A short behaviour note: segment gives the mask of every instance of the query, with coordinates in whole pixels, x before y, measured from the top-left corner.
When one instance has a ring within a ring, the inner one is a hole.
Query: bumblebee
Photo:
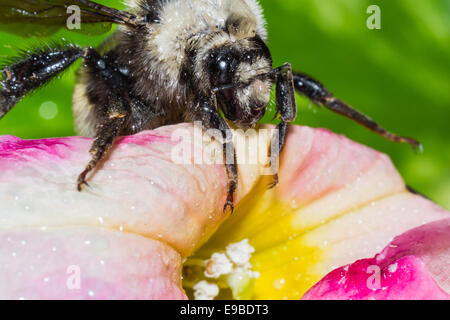
[[[352,119],[389,140],[408,143],[415,147],[420,146],[416,140],[392,134],[367,117],[335,97],[320,83],[306,74],[293,71],[289,63],[274,68],[267,42],[267,34],[262,10],[257,0],[128,0],[127,11],[121,11],[87,0],[0,0],[0,29],[28,36],[30,32],[48,35],[67,24],[69,6],[79,8],[82,29],[97,25],[106,32],[109,24],[119,24],[117,30],[98,48],[82,48],[73,43],[55,44],[23,54],[3,67],[0,94],[0,119],[28,93],[44,85],[80,58],[84,62],[79,71],[73,97],[73,109],[76,129],[82,135],[95,138],[91,149],[92,159],[78,178],[77,187],[80,192],[86,184],[87,176],[102,160],[111,148],[117,136],[128,135],[165,125],[187,122],[200,121],[204,130],[217,129],[226,137],[230,123],[239,128],[254,128],[264,115],[274,86],[276,91],[276,107],[278,119],[278,152],[282,151],[288,131],[288,124],[296,119],[295,91],[309,98],[312,102]],[[224,210],[233,209],[234,194],[237,186],[237,163],[228,163],[226,167],[228,178],[228,195]],[[223,143],[224,151],[233,146],[229,140]],[[272,188],[279,182],[275,171]],[[32,24],[33,29],[21,27]]]

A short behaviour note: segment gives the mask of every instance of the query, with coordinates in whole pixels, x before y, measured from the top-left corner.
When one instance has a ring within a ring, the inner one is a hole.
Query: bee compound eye
[[[229,63],[225,60],[219,60],[218,63],[218,70],[221,72],[226,72],[228,71]]]
[[[212,82],[216,85],[230,84],[233,78],[234,70],[234,66],[233,68],[234,63],[231,57],[224,56],[218,57],[211,62],[209,70],[211,76]]]
[[[230,83],[232,78],[232,74],[231,70],[230,63],[227,59],[222,59],[218,61],[217,62],[218,78],[219,84],[226,84]]]
[[[208,55],[208,59],[207,66],[211,81],[213,85],[222,85],[231,84],[233,80],[236,69],[239,62],[239,56],[238,52],[232,48],[226,47],[222,47],[217,49],[213,49]]]

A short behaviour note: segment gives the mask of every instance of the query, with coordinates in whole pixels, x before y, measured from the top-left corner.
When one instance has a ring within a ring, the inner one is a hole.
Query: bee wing
[[[0,0],[0,31],[4,31],[24,36],[48,36],[63,28],[66,28],[87,34],[102,34],[108,32],[111,28],[112,23],[134,26],[139,24],[138,18],[133,14],[115,9],[87,0]]]

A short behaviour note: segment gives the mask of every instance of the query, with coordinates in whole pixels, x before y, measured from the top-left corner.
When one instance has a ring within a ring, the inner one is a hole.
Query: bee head
[[[253,127],[264,115],[266,107],[269,104],[272,82],[268,77],[264,77],[272,70],[272,62],[269,50],[261,38],[257,37],[249,39],[244,39],[230,43],[215,47],[208,51],[205,60],[205,70],[209,76],[209,81],[212,89],[216,94],[218,106],[222,109],[226,118],[231,121],[239,127]]]

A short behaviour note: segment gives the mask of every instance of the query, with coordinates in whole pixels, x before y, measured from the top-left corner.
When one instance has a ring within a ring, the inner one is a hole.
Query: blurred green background
[[[424,153],[416,154],[406,145],[399,145],[386,141],[356,124],[325,109],[320,110],[303,98],[298,98],[299,112],[297,123],[317,127],[325,127],[390,155],[408,184],[450,210],[450,14],[450,0],[261,0],[268,23],[269,43],[276,66],[289,61],[295,69],[309,73],[323,82],[336,95],[376,120],[386,128],[399,134],[415,137],[424,144]],[[74,82],[74,72],[79,63],[58,80],[29,96],[0,121],[0,134],[10,134],[25,138],[35,138],[74,135],[71,100]],[[40,39],[25,39],[0,33],[0,59],[15,55],[17,48],[25,48],[39,43]],[[381,9],[381,30],[369,30],[365,24],[369,16],[366,11],[369,5],[378,5]],[[63,32],[54,36],[55,40],[62,37],[84,45],[97,45],[105,37],[88,37],[72,33]],[[120,0],[98,1],[117,8],[124,8]],[[265,118],[266,123],[271,121],[272,113]]]

